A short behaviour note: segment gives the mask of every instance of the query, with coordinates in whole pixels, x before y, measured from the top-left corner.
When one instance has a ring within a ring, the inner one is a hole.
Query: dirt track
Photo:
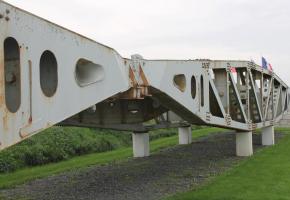
[[[61,200],[72,199],[79,199],[118,200],[122,199],[135,200],[144,200],[159,199],[166,196],[191,189],[203,183],[210,177],[223,172],[237,163],[242,159],[235,156],[235,135],[231,133],[225,134],[218,134],[199,139],[190,145],[174,147],[155,154],[147,158],[135,159],[120,163],[114,163],[104,166],[99,166],[77,171],[69,172],[56,176],[34,181],[10,190],[1,191],[0,195],[5,197],[5,199],[53,199]],[[255,150],[260,147],[260,136],[254,135],[254,146]]]

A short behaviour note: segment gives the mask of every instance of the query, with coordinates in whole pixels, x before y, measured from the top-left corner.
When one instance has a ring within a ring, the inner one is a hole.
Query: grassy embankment
[[[279,128],[275,131],[286,133],[286,136],[276,145],[272,147],[262,149],[253,156],[247,159],[226,173],[210,180],[209,182],[197,189],[186,193],[175,195],[167,200],[244,200],[283,200],[290,199],[290,128]]]
[[[74,157],[93,153],[97,153],[109,151],[131,146],[131,134],[127,132],[120,132],[107,130],[86,128],[64,127],[53,127],[12,147],[0,152],[0,173],[12,172],[25,167],[43,165],[50,163],[55,163],[61,161],[70,159]],[[168,129],[166,130],[157,130],[152,132],[150,138],[151,140],[155,140],[161,137],[168,137],[176,134],[176,129]],[[194,127],[197,129],[200,127]]]
[[[25,168],[16,170],[15,172],[0,174],[0,188],[5,188],[14,186],[28,181],[53,175],[66,171],[75,169],[84,168],[90,166],[125,160],[132,157],[132,148],[127,145],[131,143],[129,134],[121,136],[120,134],[112,133],[105,133],[94,135],[88,131],[84,136],[78,132],[80,130],[71,128],[71,131],[75,131],[75,133],[79,138],[72,141],[73,138],[60,140],[64,133],[62,131],[60,135],[55,135],[58,129],[51,130],[45,134],[51,134],[49,141],[46,136],[38,136],[45,138],[41,139],[36,136],[30,139],[37,141],[32,142],[28,140],[11,150],[6,150],[19,153],[22,148],[29,152],[29,149],[33,148],[36,143],[37,145],[36,151],[32,151],[35,155],[36,160],[44,161],[42,166],[25,167]],[[161,149],[176,145],[178,142],[178,137],[174,128],[170,130],[161,130],[153,132],[151,136],[154,140],[150,144],[151,152],[156,152]],[[214,128],[204,128],[197,130],[193,130],[192,134],[194,139],[195,138],[208,135],[213,133],[225,131],[224,129]],[[53,155],[50,150],[47,154],[45,149],[52,149],[53,152],[60,151],[65,152],[59,155],[67,155],[60,158],[67,160],[56,163],[44,164],[51,158],[47,155]],[[73,149],[72,151],[68,151],[62,146],[68,143],[76,144],[74,145],[68,145],[68,149]],[[80,151],[76,151],[76,149],[90,149],[90,151],[84,151],[76,157]],[[106,148],[102,149],[93,146],[102,144]],[[82,155],[91,151],[96,151],[97,153]],[[93,142],[86,144],[89,140],[93,140]],[[97,152],[106,150],[108,152]],[[39,140],[43,140],[40,145]],[[86,139],[81,137],[90,137]],[[14,154],[10,152],[11,157]],[[83,145],[82,141],[86,141]],[[72,155],[68,152],[73,152]],[[20,155],[27,155],[25,153]],[[21,147],[22,144],[25,147]],[[83,148],[77,148],[81,146]],[[92,146],[89,148],[86,146]],[[28,160],[31,160],[30,156]]]

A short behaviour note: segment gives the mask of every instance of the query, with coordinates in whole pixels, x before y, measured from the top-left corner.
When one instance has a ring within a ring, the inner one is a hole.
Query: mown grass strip
[[[0,176],[0,188],[7,188],[27,182],[35,179],[42,178],[58,174],[67,171],[75,169],[84,168],[95,165],[99,165],[106,164],[112,162],[118,161],[122,161],[132,157],[132,148],[123,148],[117,150],[101,153],[96,153],[78,157],[73,158],[69,160],[57,163],[34,167],[22,169],[12,173],[2,174]],[[178,144],[178,136],[176,135],[170,137],[158,139],[151,142],[150,145],[151,151],[152,153],[157,152],[161,149],[170,147]],[[225,132],[225,129],[215,128],[205,128],[192,131],[192,135],[193,139],[215,133],[220,132]]]
[[[279,200],[290,199],[290,134],[287,134],[277,145],[267,148],[265,148],[258,152],[253,156],[240,163],[240,164],[224,174],[213,179],[208,183],[201,187],[195,190],[168,198],[168,200],[247,200]],[[275,131],[287,133],[290,133],[290,128],[279,128]]]

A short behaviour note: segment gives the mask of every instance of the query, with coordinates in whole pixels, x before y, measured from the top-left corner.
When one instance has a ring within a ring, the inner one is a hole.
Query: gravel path
[[[199,139],[190,145],[178,146],[172,148],[166,149],[147,158],[133,159],[125,162],[117,163],[113,163],[103,166],[97,166],[86,169],[78,170],[47,178],[33,181],[24,185],[19,186],[13,189],[5,190],[0,191],[0,196],[6,197],[3,199],[14,199],[49,200],[53,199],[58,200],[71,200],[75,199],[86,200],[120,200],[124,199],[129,200],[155,200],[175,193],[189,190],[203,183],[210,177],[221,173],[230,168],[242,159],[235,156],[235,136],[232,132],[225,134],[218,134]],[[255,134],[253,138],[255,150],[261,147],[260,143],[261,137]]]

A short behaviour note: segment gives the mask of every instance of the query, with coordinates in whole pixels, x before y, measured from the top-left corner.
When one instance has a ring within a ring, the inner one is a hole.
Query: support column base
[[[237,132],[236,135],[236,155],[238,156],[245,157],[253,155],[253,149],[252,136],[252,132]]]
[[[132,134],[133,150],[133,155],[135,158],[146,157],[150,155],[149,135],[149,134],[150,133],[134,133]]]
[[[268,126],[270,127],[266,127],[262,128],[262,145],[267,146],[271,146],[275,144],[274,131],[274,126]]]
[[[192,142],[192,136],[191,127],[180,127],[179,129],[178,127],[179,139],[179,144],[182,145],[191,144]]]

